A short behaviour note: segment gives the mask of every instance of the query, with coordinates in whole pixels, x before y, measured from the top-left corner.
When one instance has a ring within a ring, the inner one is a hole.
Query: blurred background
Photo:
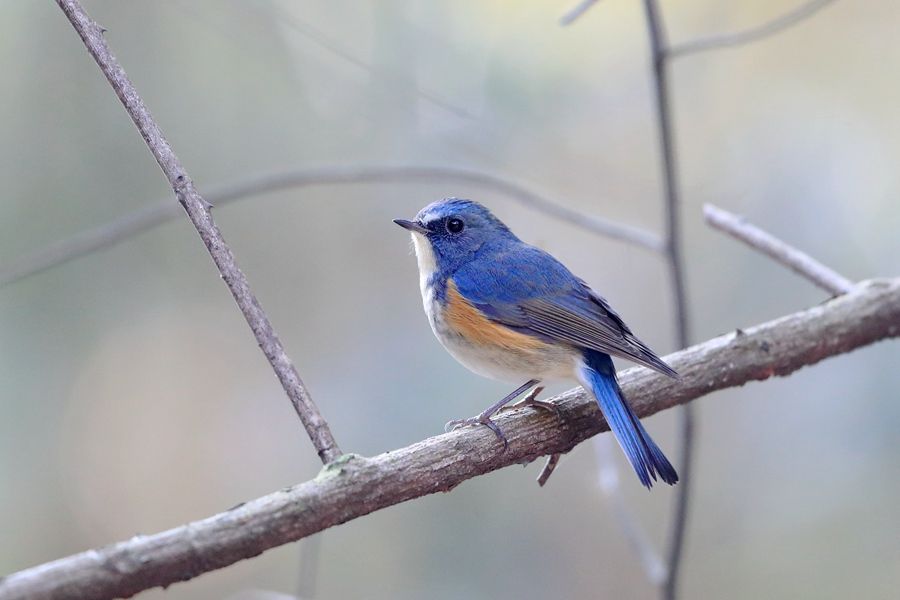
[[[164,1],[85,1],[200,190],[262,172],[324,165],[431,164],[476,168],[520,183],[575,209],[659,232],[663,213],[645,25],[639,1],[602,1],[569,28],[557,24],[571,2]],[[0,575],[130,536],[170,528],[314,476],[320,465],[288,402],[190,224],[182,217],[114,247],[0,288]],[[897,275],[900,252],[900,86],[900,6],[892,0],[836,3],[792,29],[753,45],[678,59],[672,66],[672,92],[683,197],[689,307],[696,341],[820,303],[825,293],[702,223],[704,201],[741,213],[853,279]],[[268,194],[218,208],[215,218],[344,450],[373,455],[439,433],[445,420],[473,415],[508,389],[465,371],[435,342],[422,310],[408,236],[391,223],[446,195],[485,202],[523,238],[549,250],[611,300],[640,336],[661,353],[673,351],[673,317],[664,262],[646,250],[590,235],[473,184],[416,183],[321,186]],[[900,585],[900,461],[899,344],[884,343],[801,370],[792,376],[701,398],[696,477],[682,584],[684,598],[888,598]],[[597,485],[596,455],[587,443],[566,456],[544,490],[533,483],[541,465],[511,468],[349,523],[320,535],[314,598],[652,598],[656,595]],[[109,87],[55,3],[9,0],[0,3],[0,182],[0,264],[170,197],[167,183]],[[220,598],[256,590],[310,595],[296,543],[144,598]],[[730,3],[694,0],[662,3],[672,42],[754,26],[786,9],[776,0]],[[660,486],[648,495],[625,469],[622,490],[656,546],[664,547],[673,492]],[[675,456],[675,415],[670,411],[647,420],[661,447]]]

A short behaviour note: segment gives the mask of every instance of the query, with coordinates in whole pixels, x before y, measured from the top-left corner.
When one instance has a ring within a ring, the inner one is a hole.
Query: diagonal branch
[[[733,33],[714,35],[671,46],[668,52],[668,56],[674,58],[719,49],[739,46],[759,41],[787,29],[812,16],[835,1],[833,0],[809,0],[798,7],[763,24]]]
[[[854,286],[853,282],[801,251],[750,223],[742,216],[734,214],[707,203],[703,210],[705,219],[709,225],[731,235],[783,265],[834,295],[848,293]]]
[[[667,566],[656,550],[653,543],[639,522],[621,488],[621,478],[613,455],[615,443],[612,437],[595,437],[593,441],[598,467],[598,486],[610,505],[623,534],[639,558],[646,577],[652,584],[660,586],[664,584],[667,578]]]
[[[406,183],[444,181],[476,185],[505,195],[517,203],[595,234],[622,241],[653,251],[662,252],[663,243],[658,236],[644,229],[581,213],[513,181],[491,174],[463,167],[428,165],[347,165],[303,168],[254,176],[209,188],[205,198],[216,207],[260,194],[287,189],[321,185],[375,183]],[[79,233],[0,267],[0,287],[90,253],[113,245],[178,217],[180,210],[171,200],[167,199],[96,228]]]
[[[322,461],[327,463],[342,455],[327,424],[321,415],[276,334],[212,217],[209,204],[200,195],[124,70],[112,54],[104,38],[104,30],[86,13],[78,0],[56,0],[58,4],[78,33],[90,53],[114,90],[171,184],[178,200],[192,222],[251,328],[260,347],[269,361],[291,401]]]
[[[591,8],[598,0],[581,0],[578,4],[573,7],[562,16],[559,20],[559,24],[562,26],[567,26],[572,24]]]
[[[493,433],[485,428],[464,428],[370,458],[349,454],[326,466],[315,479],[253,500],[206,519],[150,536],[138,536],[117,544],[54,561],[0,579],[0,600],[43,598],[88,600],[128,596],[149,588],[184,581],[392,505],[437,492],[448,491],[468,479],[509,465],[530,461],[542,455],[569,451],[583,440],[608,429],[592,397],[578,387],[557,397],[561,422],[555,416],[527,409],[506,412],[496,419],[509,439],[509,451],[502,453]],[[666,358],[684,377],[679,383],[641,367],[622,372],[621,385],[637,414],[643,417],[720,390],[775,376],[785,376],[798,369],[875,342],[900,336],[900,279],[864,281],[847,294],[811,308],[688,348]]]

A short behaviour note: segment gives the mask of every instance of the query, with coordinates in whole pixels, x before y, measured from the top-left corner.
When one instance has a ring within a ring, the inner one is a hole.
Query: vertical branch
[[[643,0],[651,50],[659,145],[664,178],[666,229],[666,255],[673,294],[676,322],[677,345],[681,348],[687,347],[689,340],[689,329],[682,249],[682,241],[679,210],[680,204],[668,84],[667,37],[656,0]],[[694,415],[692,406],[684,405],[679,412],[680,422],[680,454],[679,469],[681,481],[676,490],[672,529],[669,543],[667,576],[663,589],[663,598],[673,600],[677,595],[677,583],[681,561],[690,499],[693,450]]]
[[[299,558],[298,577],[299,583],[297,597],[300,600],[313,600],[317,595],[317,583],[318,569],[321,553],[322,538],[324,534],[320,534],[301,539],[299,543]]]
[[[171,184],[177,199],[192,222],[249,325],[258,343],[279,379],[291,401],[322,461],[327,463],[342,455],[328,425],[317,408],[275,332],[266,314],[253,293],[245,276],[238,266],[235,258],[214,221],[210,210],[211,206],[199,193],[126,73],[111,52],[104,36],[104,30],[86,13],[78,0],[57,0],[57,3],[81,38],[85,46],[102,71],[144,139],[151,152]]]

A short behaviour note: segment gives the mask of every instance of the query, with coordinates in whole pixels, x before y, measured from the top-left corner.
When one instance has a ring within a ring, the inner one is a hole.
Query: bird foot
[[[559,407],[552,402],[548,401],[537,400],[537,396],[544,390],[544,386],[538,386],[531,391],[525,398],[515,403],[502,408],[501,411],[509,410],[513,410],[530,406],[548,411],[554,413],[557,417],[561,419],[561,413]]]
[[[458,419],[447,422],[445,426],[445,432],[449,432],[465,426],[483,425],[489,428],[503,444],[504,453],[508,448],[509,442],[497,424],[492,420],[488,414],[482,413],[479,415],[465,419]]]

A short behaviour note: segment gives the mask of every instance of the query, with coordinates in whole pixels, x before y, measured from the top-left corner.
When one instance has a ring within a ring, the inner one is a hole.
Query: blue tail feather
[[[665,482],[671,485],[678,481],[678,476],[674,468],[656,444],[625,400],[617,381],[612,360],[608,354],[586,350],[584,363],[580,373],[583,384],[591,390],[597,399],[600,408],[619,444],[625,453],[642,484],[649,489],[658,476]]]

